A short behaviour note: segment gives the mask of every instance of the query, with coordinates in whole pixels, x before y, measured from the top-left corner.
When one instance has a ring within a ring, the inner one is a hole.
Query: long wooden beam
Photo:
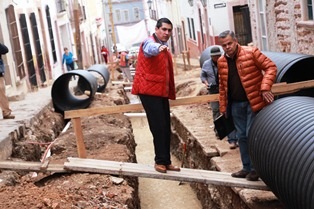
[[[65,120],[66,119],[93,116],[105,114],[121,113],[126,112],[139,111],[143,109],[142,104],[126,104],[128,105],[109,106],[103,107],[99,107],[83,109],[66,111],[64,113]],[[309,88],[314,88],[314,80],[308,80],[310,81],[305,81],[293,83],[275,83],[272,88],[272,92],[276,95],[281,95],[289,93],[298,91],[302,89]],[[170,101],[170,106],[175,106],[205,103],[212,101],[218,101],[220,95],[216,94],[211,95],[206,95],[190,97],[184,97],[173,100]]]
[[[49,161],[45,161],[45,163],[38,162],[24,161],[0,161],[0,169],[3,170],[20,170],[27,171],[46,172],[52,172],[61,173],[70,172],[66,170],[65,170],[63,164],[50,164]]]
[[[0,170],[13,170],[18,171],[20,170],[27,171],[60,173],[81,172],[109,174],[124,176],[130,176],[168,180],[173,180],[183,182],[196,182],[215,185],[237,187],[260,190],[270,190],[268,186],[262,181],[248,181],[245,179],[233,178],[230,173],[224,172],[204,170],[187,168],[181,168],[181,172],[169,171],[166,174],[155,171],[153,165],[149,165],[134,163],[103,160],[76,158],[69,157],[68,162],[57,164],[49,163],[43,168],[43,163],[26,161],[0,161]]]
[[[142,104],[138,103],[140,104],[133,104],[121,105],[113,106],[99,107],[83,109],[75,110],[65,111],[65,116],[64,116],[66,119],[82,117],[93,116],[105,114],[122,113],[126,112],[139,111],[143,109]],[[214,94],[216,95],[210,95],[191,97],[179,98],[175,100],[171,100],[170,103],[171,106],[187,105],[191,104],[200,103],[205,103],[209,101],[214,101],[218,100],[218,94]]]
[[[237,187],[253,189],[260,190],[270,190],[268,186],[262,181],[248,181],[245,179],[233,178],[230,173],[216,171],[202,170],[198,169],[182,168],[180,172],[171,171],[167,171],[167,173],[160,173],[156,171],[152,165],[139,164],[137,163],[120,162],[104,160],[91,159],[73,158],[68,158],[69,162],[65,162],[64,166],[66,170],[83,172],[94,173],[112,174],[116,175],[125,176],[131,176],[149,178],[168,180],[172,180],[184,182],[195,182],[215,185]]]

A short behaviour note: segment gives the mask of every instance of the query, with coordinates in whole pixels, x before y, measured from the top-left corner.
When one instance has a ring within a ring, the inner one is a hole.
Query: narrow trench
[[[179,209],[200,209],[202,208],[201,204],[196,195],[188,183],[184,183],[177,181],[165,180],[159,179],[143,178],[139,178],[139,195],[141,202],[141,208],[144,209]],[[132,123],[133,131],[136,143],[137,143],[136,150],[136,154],[138,163],[145,164],[154,164],[154,156],[152,138],[145,116],[143,117],[131,117],[130,119]],[[181,162],[177,158],[172,155],[172,161],[174,165],[180,166]]]

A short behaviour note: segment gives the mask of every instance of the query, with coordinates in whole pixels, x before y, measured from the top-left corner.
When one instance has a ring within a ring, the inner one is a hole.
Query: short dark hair
[[[226,31],[221,32],[218,37],[219,38],[225,38],[229,35],[234,39],[236,39],[235,33],[234,32],[230,30],[226,30]]]
[[[156,26],[158,29],[162,26],[162,23],[170,24],[171,26],[172,27],[173,27],[172,22],[167,18],[161,18],[157,21]]]

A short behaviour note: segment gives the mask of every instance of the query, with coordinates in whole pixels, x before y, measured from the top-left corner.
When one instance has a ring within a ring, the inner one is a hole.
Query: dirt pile
[[[56,173],[44,173],[13,171],[3,171],[0,174],[1,183],[0,184],[0,208],[26,208],[52,208],[57,209],[82,208],[86,209],[91,208],[140,208],[140,202],[138,196],[138,182],[137,178],[116,178],[112,176],[106,175],[83,173],[60,174]],[[14,150],[11,160],[18,161],[33,161],[38,162],[45,156],[49,156],[50,152],[52,155],[48,158],[51,163],[62,163],[66,161],[67,157],[77,157],[77,151],[75,135],[71,126],[65,131],[61,133],[64,126],[63,116],[54,112],[52,108],[48,108],[41,113],[37,118],[31,127],[29,127],[24,138],[14,143]],[[122,114],[113,114],[94,117],[82,118],[82,125],[85,145],[87,150],[87,158],[131,162],[136,162],[135,149],[136,145],[133,136],[131,124],[127,117]],[[128,100],[122,88],[112,87],[108,92],[95,96],[92,107],[108,105],[127,104]],[[54,143],[49,152],[47,152],[47,148],[52,141]]]
[[[129,177],[121,178],[104,175],[88,173],[74,173],[66,174],[25,172],[17,171],[6,171],[2,170],[0,174],[1,183],[0,184],[0,208],[18,208],[22,209],[37,208],[50,208],[57,209],[82,208],[86,209],[93,208],[140,208],[140,201],[138,195],[138,179]],[[10,160],[17,161],[32,161],[39,162],[42,158],[47,157],[51,163],[64,163],[68,157],[77,157],[77,151],[75,135],[71,125],[67,130],[61,132],[67,121],[63,121],[63,115],[56,113],[51,106],[45,110],[35,119],[31,126],[25,132],[25,137],[18,141],[13,142],[14,146],[13,154]],[[114,114],[82,118],[82,125],[84,140],[87,151],[87,158],[131,162],[137,162],[135,154],[136,142],[135,144],[131,123],[127,117],[122,114]],[[199,69],[189,71],[180,71],[176,76],[176,83],[177,97],[192,96],[203,94],[207,94],[199,80]],[[96,95],[91,105],[91,107],[127,104],[129,101],[122,86],[109,86],[104,94]],[[49,151],[47,149],[50,143],[54,143]]]

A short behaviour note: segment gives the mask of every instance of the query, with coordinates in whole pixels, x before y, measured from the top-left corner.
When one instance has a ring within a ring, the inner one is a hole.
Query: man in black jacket
[[[10,113],[13,111],[9,108],[9,102],[7,96],[6,97],[5,86],[4,72],[5,67],[2,59],[2,55],[8,53],[8,49],[5,45],[0,43],[0,107],[2,110],[3,119],[13,119],[16,117]]]

